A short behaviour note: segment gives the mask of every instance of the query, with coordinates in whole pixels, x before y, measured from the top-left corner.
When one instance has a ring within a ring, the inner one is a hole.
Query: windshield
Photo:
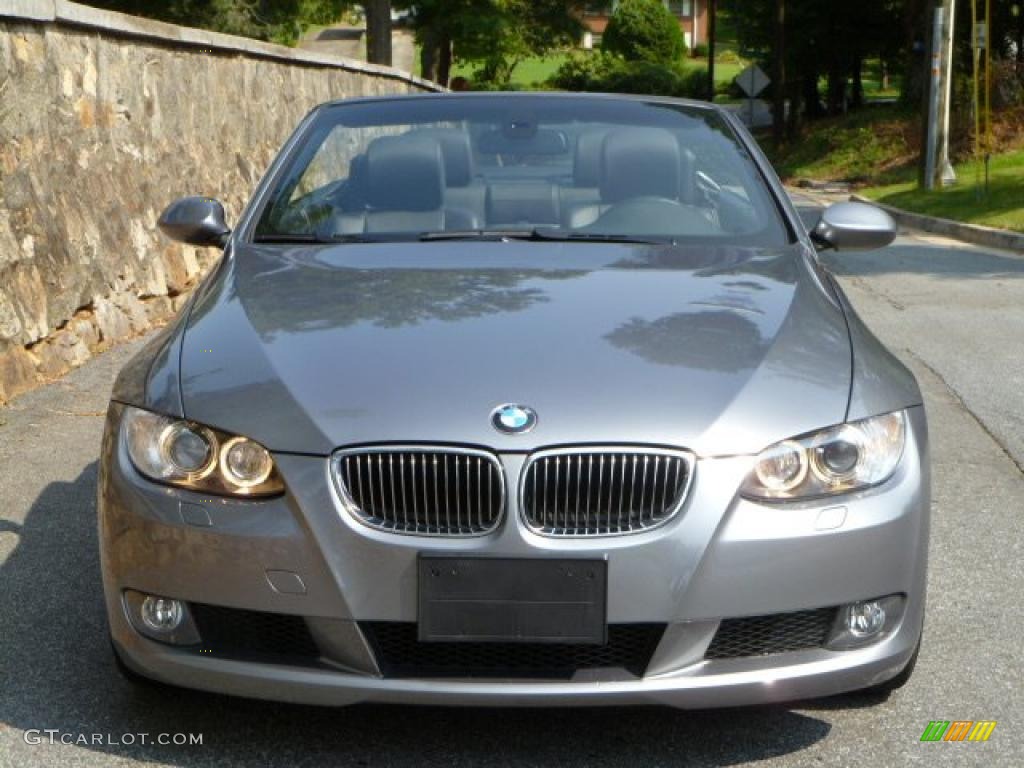
[[[789,241],[786,228],[761,175],[729,124],[717,112],[700,107],[625,99],[503,96],[437,97],[332,105],[320,110],[279,175],[258,220],[254,240],[266,242],[525,237],[533,239],[627,240],[778,246]]]

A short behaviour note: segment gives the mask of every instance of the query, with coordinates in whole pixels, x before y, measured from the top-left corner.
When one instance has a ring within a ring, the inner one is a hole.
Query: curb
[[[850,196],[851,201],[866,203],[881,208],[887,212],[900,224],[913,229],[943,235],[969,243],[986,247],[1013,251],[1024,254],[1024,234],[984,226],[968,224],[951,220],[908,212],[855,194]]]

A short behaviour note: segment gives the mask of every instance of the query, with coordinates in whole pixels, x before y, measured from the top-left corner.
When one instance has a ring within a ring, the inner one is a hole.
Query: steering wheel
[[[720,233],[718,229],[699,208],[668,198],[657,196],[639,196],[613,204],[592,223],[582,229],[625,234],[648,235],[712,236]]]

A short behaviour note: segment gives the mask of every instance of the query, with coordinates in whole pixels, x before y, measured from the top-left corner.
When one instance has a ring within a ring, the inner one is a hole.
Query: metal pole
[[[986,152],[990,155],[992,148],[991,91],[992,82],[991,67],[992,29],[991,0],[986,0],[985,16],[986,20],[985,71],[985,122]]]
[[[773,74],[774,101],[773,108],[773,136],[775,148],[781,147],[784,141],[785,117],[784,113],[785,105],[785,89],[786,79],[785,56],[785,22],[786,17],[785,0],[775,0],[775,15],[774,36],[775,42]]]
[[[947,22],[944,28],[946,53],[943,70],[945,85],[940,153],[941,163],[941,185],[946,186],[955,184],[957,177],[950,161],[950,121],[952,93],[956,6],[955,0],[945,0],[946,6]]]
[[[985,12],[986,16],[985,76],[985,194],[989,194],[989,166],[992,149],[991,90],[992,81],[991,74],[992,21],[991,14],[991,0],[986,0]]]
[[[934,189],[937,164],[937,157],[938,125],[941,94],[941,62],[943,46],[943,19],[944,15],[942,7],[936,7],[934,11],[934,18],[932,44],[932,57],[930,71],[929,109],[926,147],[925,178],[925,188],[929,190]]]
[[[973,99],[975,160],[980,159],[980,133],[981,123],[979,89],[979,64],[980,54],[978,34],[977,5],[977,0],[972,0],[972,56],[973,78]]]
[[[708,100],[714,103],[715,93],[715,58],[716,36],[716,12],[717,0],[709,0],[707,7],[708,21],[708,36],[707,40],[708,52]],[[695,0],[694,7],[694,17],[693,21],[694,37],[696,37],[697,21],[696,13],[697,5]]]

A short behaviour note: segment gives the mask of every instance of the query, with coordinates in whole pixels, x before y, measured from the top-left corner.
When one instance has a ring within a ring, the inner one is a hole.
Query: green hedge
[[[621,0],[602,35],[602,48],[605,52],[620,55],[628,61],[644,61],[662,64],[673,64],[679,61],[686,51],[685,39],[676,19],[660,0]]]
[[[602,51],[590,54],[575,54],[562,65],[549,82],[552,87],[563,90],[654,95],[701,99],[706,98],[707,74],[703,68],[687,67],[680,63],[673,65],[659,64],[648,61],[628,61],[620,57]]]

